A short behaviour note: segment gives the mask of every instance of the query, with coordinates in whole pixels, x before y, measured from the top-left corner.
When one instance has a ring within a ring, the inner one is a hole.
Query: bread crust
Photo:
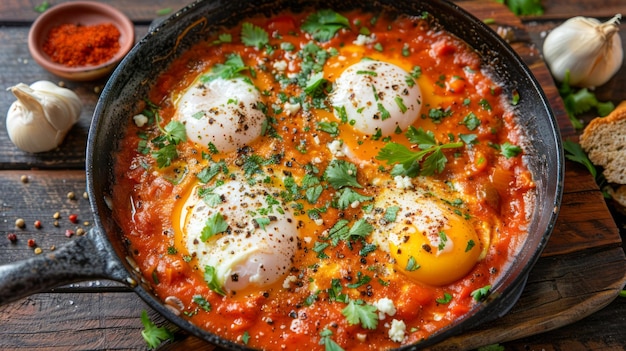
[[[591,162],[596,165],[603,167],[603,175],[609,183],[620,184],[626,184],[626,101],[622,101],[608,116],[594,118],[585,128],[579,139],[580,145],[587,154]]]

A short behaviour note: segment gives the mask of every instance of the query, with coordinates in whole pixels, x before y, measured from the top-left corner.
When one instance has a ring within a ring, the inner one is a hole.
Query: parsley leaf
[[[200,238],[202,242],[206,241],[210,238],[219,233],[225,232],[228,228],[228,222],[224,218],[220,212],[217,212],[206,220],[205,225],[201,232],[201,236]]]
[[[330,40],[336,33],[336,32],[342,28],[350,28],[349,20],[345,17],[329,9],[325,9],[312,14],[307,17],[301,27],[302,30],[308,33],[316,40],[322,42]]]
[[[501,154],[507,158],[507,159],[519,155],[522,151],[522,149],[518,146],[508,143],[510,142],[506,142],[500,145],[500,150]]]
[[[344,160],[337,160],[335,159],[330,162],[324,173],[324,176],[331,186],[337,189],[342,188],[346,186],[350,186],[358,188],[363,188],[358,182],[356,177],[357,169],[356,165],[353,164]]]
[[[410,142],[417,145],[421,150],[416,152],[399,143],[388,143],[381,149],[376,157],[377,160],[387,161],[387,164],[400,164],[403,168],[404,172],[399,172],[394,168],[395,175],[416,175],[414,171],[416,164],[424,160],[419,174],[426,176],[442,172],[447,162],[447,157],[443,154],[442,149],[459,148],[463,146],[463,142],[457,142],[438,145],[431,131],[425,132],[422,128],[416,129],[411,125],[406,134]]]
[[[269,43],[269,37],[267,32],[262,28],[254,25],[248,22],[242,23],[241,39],[243,44],[247,46],[252,46],[260,49]]]
[[[570,160],[579,163],[583,165],[587,168],[594,178],[598,177],[597,176],[597,171],[593,163],[589,159],[587,155],[579,144],[569,139],[563,142],[563,146],[565,151],[565,157]]]
[[[220,295],[225,296],[226,294],[219,281],[215,267],[207,265],[206,264],[205,269],[204,278],[207,283],[209,288],[213,291]]]
[[[378,310],[375,306],[363,303],[359,303],[354,300],[350,300],[347,306],[342,310],[342,314],[347,318],[349,325],[361,324],[362,327],[368,329],[375,329],[378,324],[378,316],[376,312]]]
[[[372,201],[373,197],[362,195],[356,192],[350,188],[343,188],[338,192],[339,196],[335,204],[334,203],[335,207],[341,210],[344,210],[353,205],[367,201]]]
[[[141,332],[142,336],[148,345],[149,349],[156,349],[160,345],[162,341],[170,340],[174,340],[174,335],[170,330],[165,327],[157,327],[150,319],[146,311],[144,309],[141,314],[141,321],[144,327],[144,328]]]

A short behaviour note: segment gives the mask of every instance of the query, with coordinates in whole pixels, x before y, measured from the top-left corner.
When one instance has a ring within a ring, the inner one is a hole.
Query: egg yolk
[[[447,225],[441,227],[436,235],[432,233],[425,233],[409,222],[398,223],[392,230],[393,234],[401,240],[389,240],[390,255],[395,259],[395,266],[407,276],[417,281],[427,284],[437,286],[449,284],[465,276],[474,266],[478,260],[481,252],[480,243],[475,229],[463,218],[450,210],[441,208],[445,213]]]

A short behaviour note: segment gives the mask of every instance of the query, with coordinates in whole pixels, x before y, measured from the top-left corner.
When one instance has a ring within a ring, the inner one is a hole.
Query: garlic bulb
[[[620,14],[618,14],[609,21],[602,23],[596,19],[578,16],[571,18],[551,31],[544,41],[543,50],[544,58],[554,78],[560,81],[564,81],[568,69],[570,73],[569,81],[570,85],[587,88],[593,88],[604,84],[620,69],[623,59],[623,50],[620,36],[616,34],[619,29]]]
[[[6,119],[6,126],[11,141],[19,148],[25,151],[34,153],[52,150],[61,144],[67,133],[79,118],[82,107],[82,103],[79,97],[69,89],[60,87],[49,81],[38,81],[28,86],[22,82],[8,89],[14,94],[17,99],[10,107]]]

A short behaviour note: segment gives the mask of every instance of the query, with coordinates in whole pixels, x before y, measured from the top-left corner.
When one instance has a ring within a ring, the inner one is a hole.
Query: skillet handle
[[[71,241],[52,252],[42,255],[35,256],[25,260],[15,262],[0,266],[0,305],[17,300],[32,294],[75,282],[103,278],[115,280],[129,285],[132,280],[124,267],[118,259],[112,255],[112,249],[103,234],[99,232],[99,228],[95,227],[88,231],[85,235],[76,237]]]

